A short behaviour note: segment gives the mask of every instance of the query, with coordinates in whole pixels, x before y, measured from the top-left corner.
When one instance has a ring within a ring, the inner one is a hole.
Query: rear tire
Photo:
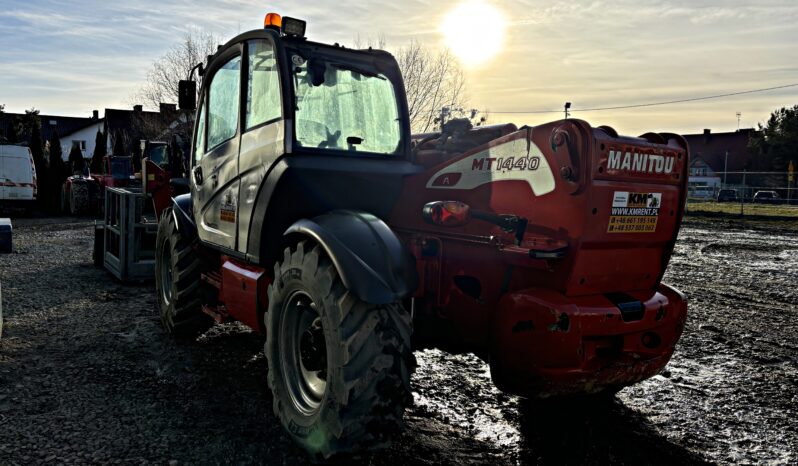
[[[201,261],[189,243],[177,230],[171,210],[165,210],[159,222],[156,243],[156,289],[161,320],[163,326],[168,333],[180,338],[193,338],[202,333],[212,326],[213,319],[202,311],[200,281]]]
[[[73,183],[70,191],[69,200],[69,210],[71,215],[78,215],[86,212],[88,204],[88,186],[82,183]]]
[[[295,249],[286,248],[283,262],[275,265],[275,281],[269,288],[269,310],[265,317],[267,340],[265,348],[269,368],[268,382],[273,394],[274,412],[293,439],[315,459],[326,458],[336,454],[378,448],[388,444],[392,436],[402,431],[404,409],[413,403],[409,380],[416,363],[409,344],[412,331],[410,316],[399,303],[378,306],[363,302],[345,288],[334,265],[319,246],[310,247],[308,243],[300,243]]]

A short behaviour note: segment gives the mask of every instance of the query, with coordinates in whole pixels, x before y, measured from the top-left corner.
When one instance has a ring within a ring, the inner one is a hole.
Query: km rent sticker
[[[658,193],[644,193],[620,192],[616,191],[613,196],[612,207],[607,232],[612,233],[653,233],[656,229],[662,194]]]

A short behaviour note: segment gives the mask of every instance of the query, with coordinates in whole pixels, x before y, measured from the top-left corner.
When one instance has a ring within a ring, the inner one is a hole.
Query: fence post
[[[743,173],[742,181],[743,191],[743,195],[740,196],[740,216],[743,217],[744,215],[744,199],[746,191],[747,191],[745,183],[746,174],[746,170],[744,168]]]

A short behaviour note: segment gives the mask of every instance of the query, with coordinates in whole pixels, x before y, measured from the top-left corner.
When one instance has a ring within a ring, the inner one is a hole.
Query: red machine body
[[[687,299],[678,291],[661,283],[681,222],[688,176],[688,147],[679,135],[649,133],[638,138],[622,137],[609,127],[594,128],[581,120],[564,120],[532,128],[503,125],[472,129],[460,134],[417,138],[416,159],[426,170],[406,178],[402,195],[386,223],[399,233],[415,257],[420,281],[413,298],[417,333],[434,333],[439,341],[450,328],[448,337],[459,349],[473,352],[489,360],[495,382],[503,390],[529,396],[543,397],[620,388],[656,374],[668,362],[685,324]],[[219,318],[231,316],[261,332],[271,271],[222,257],[221,273],[203,278],[220,289],[220,306],[206,310]],[[425,222],[422,212],[427,204],[443,201],[458,201],[475,213],[464,224],[452,227]],[[504,223],[483,220],[492,216],[504,218]]]
[[[62,210],[73,214],[84,213],[100,210],[104,197],[105,189],[109,187],[126,187],[130,185],[130,176],[132,175],[131,158],[119,156],[104,156],[103,161],[103,169],[101,173],[93,173],[89,175],[74,175],[67,178],[62,187]]]
[[[580,120],[566,120],[512,132],[453,157],[427,150],[428,170],[407,181],[402,201],[391,216],[391,223],[402,227],[406,240],[416,249],[421,283],[416,295],[427,311],[450,322],[458,338],[489,358],[496,383],[506,391],[543,396],[621,387],[656,374],[667,362],[682,331],[686,314],[686,301],[680,293],[660,283],[678,233],[686,193],[688,160],[687,143],[677,134],[647,134],[639,138],[620,137],[610,128],[593,128]],[[458,229],[428,225],[416,214],[426,203],[452,199],[460,201],[474,209],[517,216],[528,221],[522,236],[475,219]]]

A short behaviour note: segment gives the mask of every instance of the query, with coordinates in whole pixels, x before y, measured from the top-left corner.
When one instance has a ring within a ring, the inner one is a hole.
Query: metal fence
[[[690,177],[688,191],[687,214],[728,215],[780,218],[798,220],[798,188],[794,178],[785,172],[758,172],[740,171],[738,172],[718,172],[712,177]]]
[[[147,198],[140,190],[116,188],[107,188],[105,198],[105,216],[102,224],[96,226],[102,230],[104,245],[104,267],[121,281],[133,281],[148,280],[154,278],[155,250],[155,241],[157,234],[157,223],[153,218],[146,215],[148,208]]]

